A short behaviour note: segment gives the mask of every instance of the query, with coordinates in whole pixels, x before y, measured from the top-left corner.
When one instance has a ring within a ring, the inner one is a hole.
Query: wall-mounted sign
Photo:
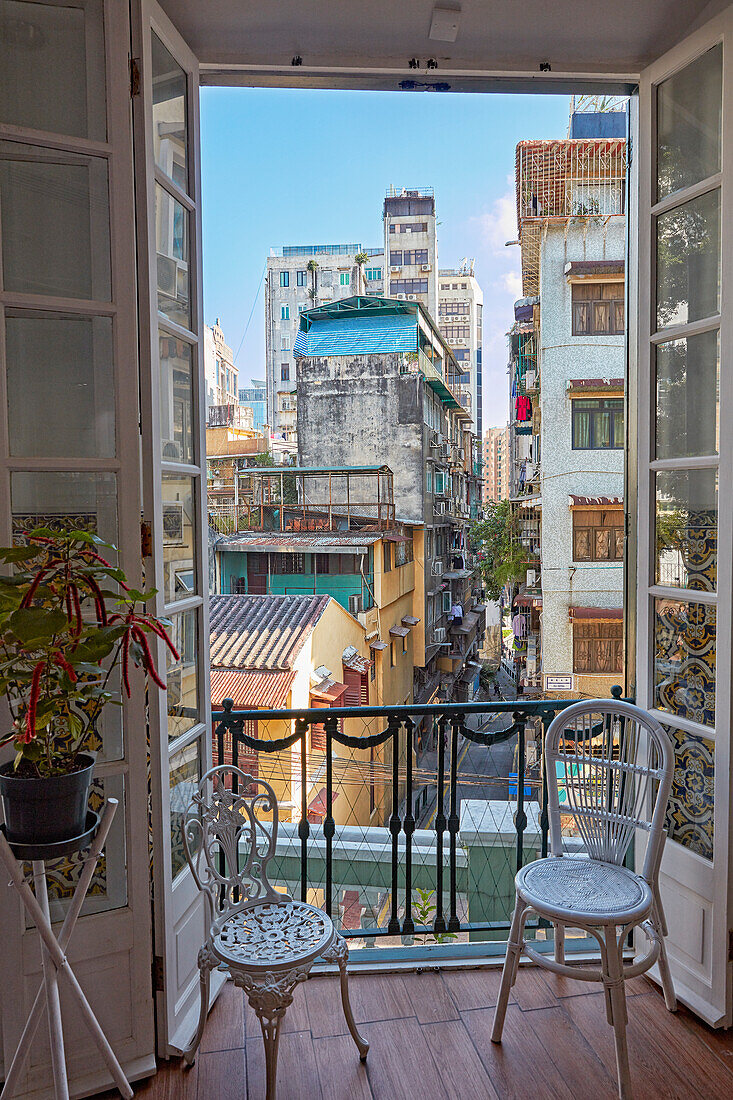
[[[572,674],[546,674],[544,690],[557,692],[562,691],[573,691],[573,678]]]

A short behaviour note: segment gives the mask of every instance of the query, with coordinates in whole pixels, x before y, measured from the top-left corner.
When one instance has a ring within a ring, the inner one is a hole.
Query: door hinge
[[[130,94],[131,98],[138,96],[140,94],[141,84],[141,79],[139,66],[136,58],[130,58],[129,62],[130,74]]]
[[[152,533],[151,524],[147,521],[142,520],[140,529],[141,549],[141,555],[144,560],[152,556]]]
[[[728,961],[733,963],[733,928],[729,929],[728,938]]]
[[[162,992],[164,989],[164,960],[162,956],[154,956],[152,967],[153,992]]]

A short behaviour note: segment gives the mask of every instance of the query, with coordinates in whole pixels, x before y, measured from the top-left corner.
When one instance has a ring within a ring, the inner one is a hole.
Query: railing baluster
[[[325,720],[326,744],[326,813],[323,824],[326,851],[325,868],[325,912],[330,918],[332,911],[332,894],[333,888],[332,875],[333,839],[335,832],[335,823],[332,811],[332,791],[333,785],[332,762],[332,737],[338,728],[338,719],[330,717]]]
[[[540,744],[541,780],[542,781],[541,792],[540,822],[541,838],[541,858],[545,858],[548,854],[549,834],[549,819],[547,786],[548,780],[546,766],[546,758],[544,748],[546,731],[544,721],[543,723]]]
[[[525,716],[520,712],[515,712],[514,716],[517,726],[518,745],[517,778],[517,803],[516,826],[517,835],[516,850],[516,866],[518,871],[523,867],[523,852],[524,834],[527,824],[527,820],[524,807],[524,789],[526,765],[525,736]]]
[[[296,730],[300,735],[301,765],[301,817],[298,828],[301,850],[300,900],[307,903],[308,879],[308,848],[307,844],[310,832],[310,827],[307,816],[307,737],[309,724],[307,719],[296,719]]]
[[[398,854],[398,839],[401,828],[399,816],[399,742],[400,720],[392,715],[388,719],[388,728],[392,736],[392,812],[389,826],[392,839],[392,879],[391,915],[388,927],[389,935],[400,935],[400,924],[398,916],[398,887],[399,877]]]
[[[436,803],[435,827],[436,833],[436,909],[434,925],[435,934],[445,933],[447,929],[443,909],[443,842],[446,820],[444,809],[445,742],[445,733],[446,719],[442,715],[437,721],[438,729],[438,747],[437,770]]]
[[[450,797],[448,823],[449,839],[449,858],[450,888],[449,892],[450,910],[448,925],[448,932],[459,932],[460,924],[457,914],[457,837],[459,826],[457,794],[458,738],[459,731],[463,723],[463,715],[451,718]]]
[[[403,829],[405,836],[405,913],[402,930],[403,935],[412,935],[414,931],[414,922],[412,916],[412,839],[415,827],[412,802],[413,784],[412,759],[414,723],[409,716],[404,722],[405,730],[406,758],[406,805]]]

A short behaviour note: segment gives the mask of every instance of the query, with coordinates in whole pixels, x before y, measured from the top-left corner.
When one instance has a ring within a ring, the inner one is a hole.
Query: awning
[[[363,674],[369,671],[372,663],[369,658],[363,657],[356,651],[350,652],[353,647],[349,647],[349,649],[345,650],[342,656],[342,662],[345,667],[353,671]]]
[[[375,639],[369,642],[370,649],[379,650],[384,650],[388,648],[387,643],[378,639]]]
[[[403,638],[410,634],[410,629],[406,627],[398,626],[393,626],[388,630],[391,636]]]
[[[317,699],[331,702],[335,702],[341,698],[347,689],[347,685],[330,679],[326,679],[310,689],[310,694]]]
[[[444,572],[443,577],[448,580],[451,581],[463,580],[471,577],[474,571],[465,569],[466,570],[456,570]]]
[[[403,626],[412,627],[416,626],[420,621],[420,619],[413,616],[402,616],[401,622]]]
[[[579,280],[583,281],[589,279],[608,277],[616,279],[623,278],[625,274],[625,263],[624,259],[614,260],[569,261],[565,265],[565,276],[570,281]]]
[[[571,508],[575,507],[582,508],[603,507],[607,508],[612,507],[623,507],[624,500],[622,496],[585,496],[569,494],[569,505]]]
[[[612,377],[614,378],[595,378],[569,379],[566,384],[566,389],[570,397],[588,392],[600,392],[611,391],[623,394],[625,383],[623,378]]]
[[[452,634],[458,634],[467,635],[477,628],[478,615],[472,612],[470,612],[463,617],[462,623],[457,624],[455,623],[449,628]]]
[[[393,532],[385,532],[382,536],[383,540],[386,541],[398,543],[405,543],[410,540],[404,535]]]
[[[319,790],[317,794],[308,805],[307,815],[310,821],[310,815],[321,817],[325,817],[328,809],[327,805],[328,801],[327,791],[325,787]],[[331,806],[338,796],[338,792],[331,791]]]
[[[285,705],[297,673],[291,670],[221,670],[211,669],[210,679],[212,706],[212,710],[220,710],[223,699],[233,698],[235,709],[276,709]]]
[[[532,607],[532,597],[524,594],[515,597],[513,604],[517,606],[524,607]]]
[[[577,607],[570,607],[569,614],[571,621],[623,621],[623,608]]]

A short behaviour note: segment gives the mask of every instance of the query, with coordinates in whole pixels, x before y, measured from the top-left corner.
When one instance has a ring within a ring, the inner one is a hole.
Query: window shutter
[[[346,688],[343,699],[344,706],[349,706],[358,707],[361,703],[361,673],[344,666],[343,671],[344,681]]]

